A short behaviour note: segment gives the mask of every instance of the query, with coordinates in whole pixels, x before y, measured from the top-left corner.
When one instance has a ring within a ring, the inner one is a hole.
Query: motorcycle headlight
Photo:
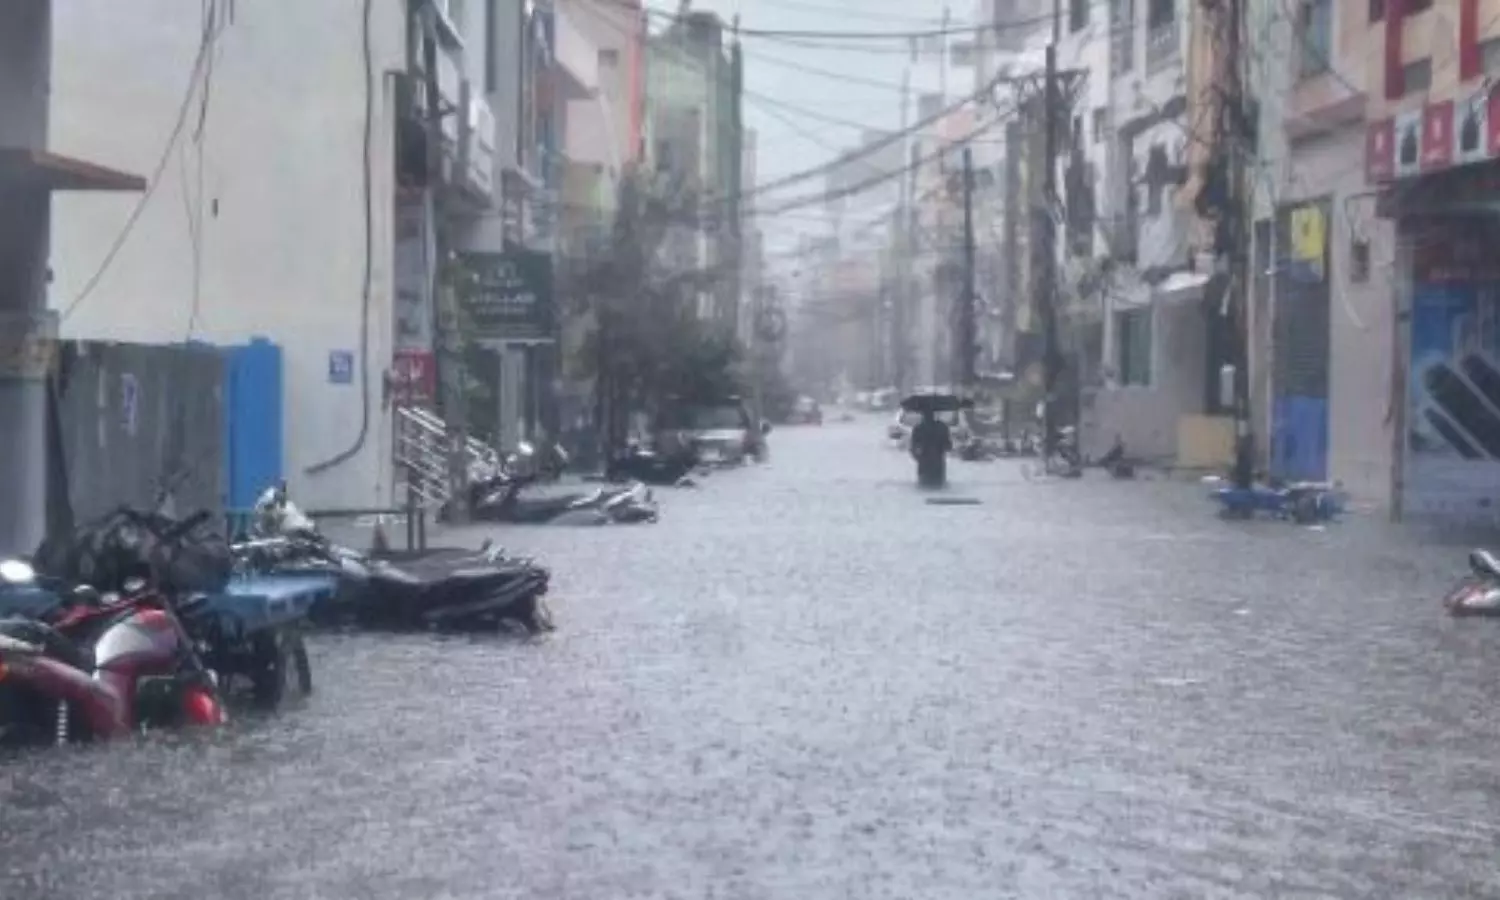
[[[30,564],[22,560],[14,559],[0,560],[0,581],[15,584],[28,584],[34,582],[36,578],[36,571]]]

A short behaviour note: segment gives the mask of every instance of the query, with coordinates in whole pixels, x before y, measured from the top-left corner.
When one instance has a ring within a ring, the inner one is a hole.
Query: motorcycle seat
[[[0,620],[0,633],[42,647],[46,655],[85,672],[93,672],[95,668],[93,654],[48,624],[33,619],[9,618]]]
[[[1494,578],[1500,579],[1500,559],[1488,550],[1476,549],[1469,554],[1469,563],[1472,570],[1477,574]]]

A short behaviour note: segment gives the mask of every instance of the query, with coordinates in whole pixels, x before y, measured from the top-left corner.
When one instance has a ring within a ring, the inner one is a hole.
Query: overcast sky
[[[902,112],[900,86],[908,58],[906,45],[899,41],[798,42],[794,39],[746,36],[741,40],[745,56],[745,124],[758,134],[757,181],[761,184],[822,163],[859,143],[862,129],[896,129]],[[940,0],[693,0],[690,8],[718,12],[728,23],[738,12],[742,28],[819,31],[911,32],[940,27],[945,4],[951,8],[956,22],[967,22],[974,0],[945,3]],[[789,233],[815,227],[826,219],[817,208],[791,212],[762,223],[770,253],[787,246]],[[810,180],[766,195],[762,200],[783,202],[821,192],[822,180]],[[648,0],[649,7],[671,13],[678,7],[674,0]],[[848,80],[799,70],[797,66],[845,75]]]

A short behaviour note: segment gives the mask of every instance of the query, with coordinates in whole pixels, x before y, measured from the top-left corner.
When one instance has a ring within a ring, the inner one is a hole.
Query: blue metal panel
[[[1273,429],[1270,458],[1272,475],[1291,481],[1321,481],[1327,478],[1329,431],[1328,401],[1324,398],[1288,396],[1276,398],[1273,410]]]
[[[225,412],[227,505],[231,510],[251,507],[260,492],[283,477],[283,372],[281,347],[263,338],[253,338],[247,345],[225,348],[226,382]]]

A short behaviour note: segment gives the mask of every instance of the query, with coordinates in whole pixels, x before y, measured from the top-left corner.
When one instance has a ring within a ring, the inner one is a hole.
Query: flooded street
[[[1500,897],[1500,798],[1497,622],[1448,620],[1437,601],[1462,566],[1462,551],[1416,547],[1374,522],[1355,520],[1317,532],[1279,523],[1220,523],[1199,490],[1157,482],[1026,482],[1017,463],[951,464],[952,493],[980,499],[979,505],[929,506],[912,486],[911,461],[882,445],[878,420],[773,432],[771,464],[711,476],[698,491],[659,491],[663,519],[657,527],[503,530],[499,541],[551,564],[557,633],[543,641],[371,636],[320,637],[313,648],[317,694],[302,708],[214,735],[31,756],[0,767],[0,898],[616,898],[1339,897]]]

